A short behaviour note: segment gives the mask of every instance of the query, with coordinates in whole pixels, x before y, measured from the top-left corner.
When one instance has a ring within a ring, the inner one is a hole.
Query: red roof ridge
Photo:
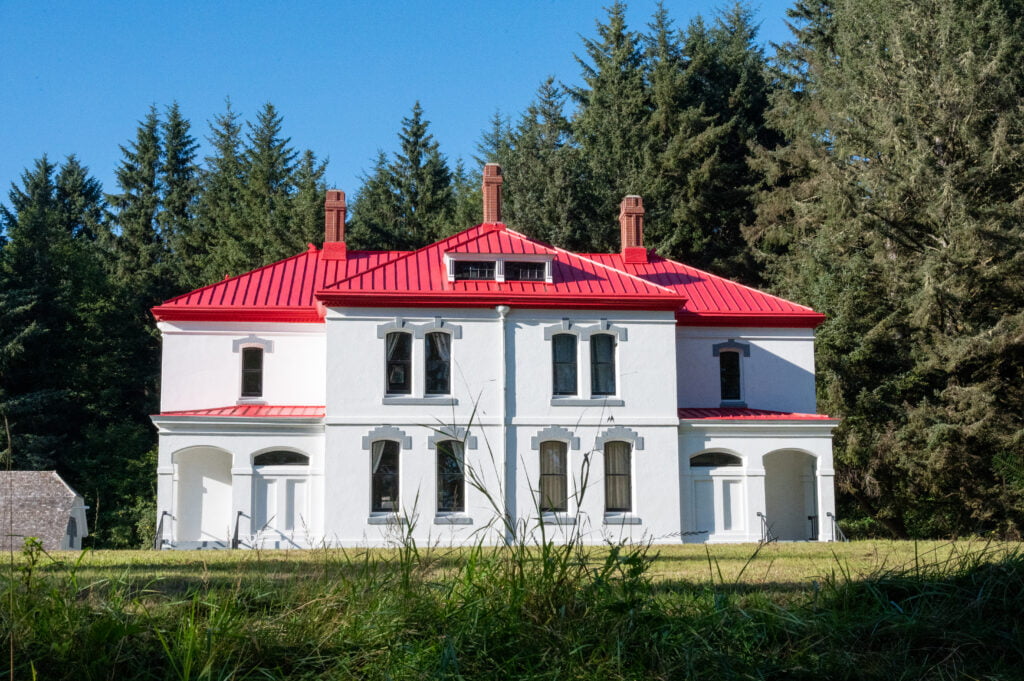
[[[655,253],[656,256],[667,262],[697,271],[706,276],[715,279],[760,295],[766,296],[802,308],[808,312],[818,314],[813,308],[789,300],[781,297],[721,276],[714,274],[702,269],[661,256]]]
[[[617,272],[641,283],[647,286],[655,288],[672,295],[676,296],[685,301],[686,297],[670,288],[651,282],[625,270],[610,266],[593,259],[591,254],[582,254],[555,247],[559,251],[564,252],[593,264],[599,267]],[[615,254],[601,254],[599,255],[616,255]]]
[[[307,257],[311,254],[319,254],[318,250],[307,249],[296,254],[267,264],[234,276],[227,277],[219,281],[211,283],[178,295],[164,301],[152,309],[156,309],[166,305],[172,304],[177,300],[186,298],[199,292],[204,291],[223,284],[226,282],[239,279],[253,275],[258,272],[277,266],[290,260]]]

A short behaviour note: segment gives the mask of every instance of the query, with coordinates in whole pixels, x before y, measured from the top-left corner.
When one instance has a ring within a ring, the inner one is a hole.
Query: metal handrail
[[[234,530],[231,542],[231,548],[236,550],[239,546],[239,528],[240,520],[243,515],[243,511],[238,511],[236,515],[234,526]]]
[[[164,542],[163,532],[164,524],[164,518],[170,515],[168,511],[163,511],[161,514],[156,531],[153,544],[153,550],[162,550]]]
[[[757,512],[757,516],[760,518],[761,524],[761,543],[770,543],[775,542],[779,539],[772,531],[767,519],[766,515],[761,512]]]
[[[833,541],[847,542],[849,541],[845,534],[840,527],[837,519],[833,513],[827,511],[826,515],[830,519],[832,527],[832,533]]]
[[[810,515],[807,517],[809,522],[810,520],[811,529],[809,541],[817,541],[819,537],[818,515]]]

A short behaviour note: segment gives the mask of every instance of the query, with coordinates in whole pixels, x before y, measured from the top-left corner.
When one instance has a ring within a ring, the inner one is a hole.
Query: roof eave
[[[745,312],[741,313],[731,312],[694,312],[683,310],[679,310],[676,315],[678,326],[737,326],[767,328],[807,328],[814,329],[821,325],[826,319],[826,315],[815,312]]]
[[[296,323],[323,323],[323,314],[315,307],[295,307],[273,306],[250,307],[163,305],[150,309],[157,321],[214,321],[237,322],[273,322]]]
[[[641,295],[620,296],[602,295],[545,294],[502,292],[427,292],[421,293],[399,292],[342,292],[323,290],[315,293],[317,299],[329,307],[487,307],[503,304],[518,307],[540,309],[604,309],[676,311],[686,300],[683,296]]]

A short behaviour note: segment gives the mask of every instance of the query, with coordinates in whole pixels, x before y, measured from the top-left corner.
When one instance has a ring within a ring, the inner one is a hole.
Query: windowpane
[[[495,280],[495,261],[456,261],[454,264],[454,276],[455,280]]]
[[[425,390],[426,394],[450,394],[450,334],[442,332],[426,333],[426,385]]]
[[[721,400],[741,400],[740,381],[740,358],[738,352],[729,351],[720,353]]]
[[[504,265],[506,281],[545,281],[545,262],[532,262],[506,261]]]
[[[257,397],[262,396],[263,358],[263,349],[258,347],[247,347],[242,349],[242,386],[241,393],[243,397]]]
[[[465,512],[464,489],[464,460],[462,443],[454,441],[443,441],[436,444],[437,454],[437,512]]]
[[[552,337],[553,359],[553,394],[558,395],[577,395],[577,367],[576,336],[569,334],[557,334]]]
[[[372,448],[372,490],[371,494],[372,499],[371,512],[397,512],[398,508],[399,480],[399,447],[397,442],[385,440],[374,441]]]
[[[411,394],[411,334],[403,332],[393,332],[386,335],[386,345],[387,359],[386,370],[387,390],[388,394]]]
[[[309,461],[307,456],[294,452],[280,450],[262,453],[254,457],[253,462],[253,466],[282,465],[308,465]]]
[[[541,442],[540,449],[540,512],[563,512],[567,510],[567,445],[561,442],[553,441]]]
[[[690,460],[690,468],[699,467],[742,466],[742,460],[738,457],[731,454],[720,452],[711,452],[693,456]]]
[[[590,338],[592,369],[592,395],[614,395],[616,390],[615,383],[615,338],[609,334],[595,334]]]
[[[631,503],[631,469],[630,464],[631,446],[624,442],[610,442],[605,444],[605,489],[606,511],[615,512],[628,512],[632,510]]]

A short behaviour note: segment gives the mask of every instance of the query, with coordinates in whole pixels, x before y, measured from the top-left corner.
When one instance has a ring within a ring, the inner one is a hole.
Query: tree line
[[[817,336],[819,410],[843,418],[834,438],[841,513],[865,530],[901,537],[989,533],[1018,537],[1024,520],[1024,251],[1021,247],[1024,206],[1024,89],[1022,4],[1019,0],[800,0],[787,12],[792,38],[765,54],[751,10],[741,3],[678,28],[662,6],[640,30],[627,25],[625,4],[613,3],[578,53],[579,86],[545,79],[527,109],[513,117],[496,113],[471,160],[448,163],[418,102],[401,124],[396,154],[379,153],[351,201],[347,240],[353,249],[413,249],[480,222],[480,167],[494,160],[504,168],[504,220],[531,236],[577,251],[617,251],[617,205],[624,194],[641,194],[647,208],[645,244],[661,254],[783,295],[829,315]],[[296,253],[321,238],[325,161],[292,147],[276,109],[268,103],[247,123],[229,107],[209,123],[210,156],[197,159],[198,143],[176,105],[148,112],[123,150],[114,193],[106,194],[74,156],[57,165],[44,157],[27,169],[0,212],[0,409],[11,425],[15,468],[55,467],[94,504],[97,546],[136,546],[153,530],[154,434],[147,416],[158,408],[159,346],[149,308],[167,297]]]

